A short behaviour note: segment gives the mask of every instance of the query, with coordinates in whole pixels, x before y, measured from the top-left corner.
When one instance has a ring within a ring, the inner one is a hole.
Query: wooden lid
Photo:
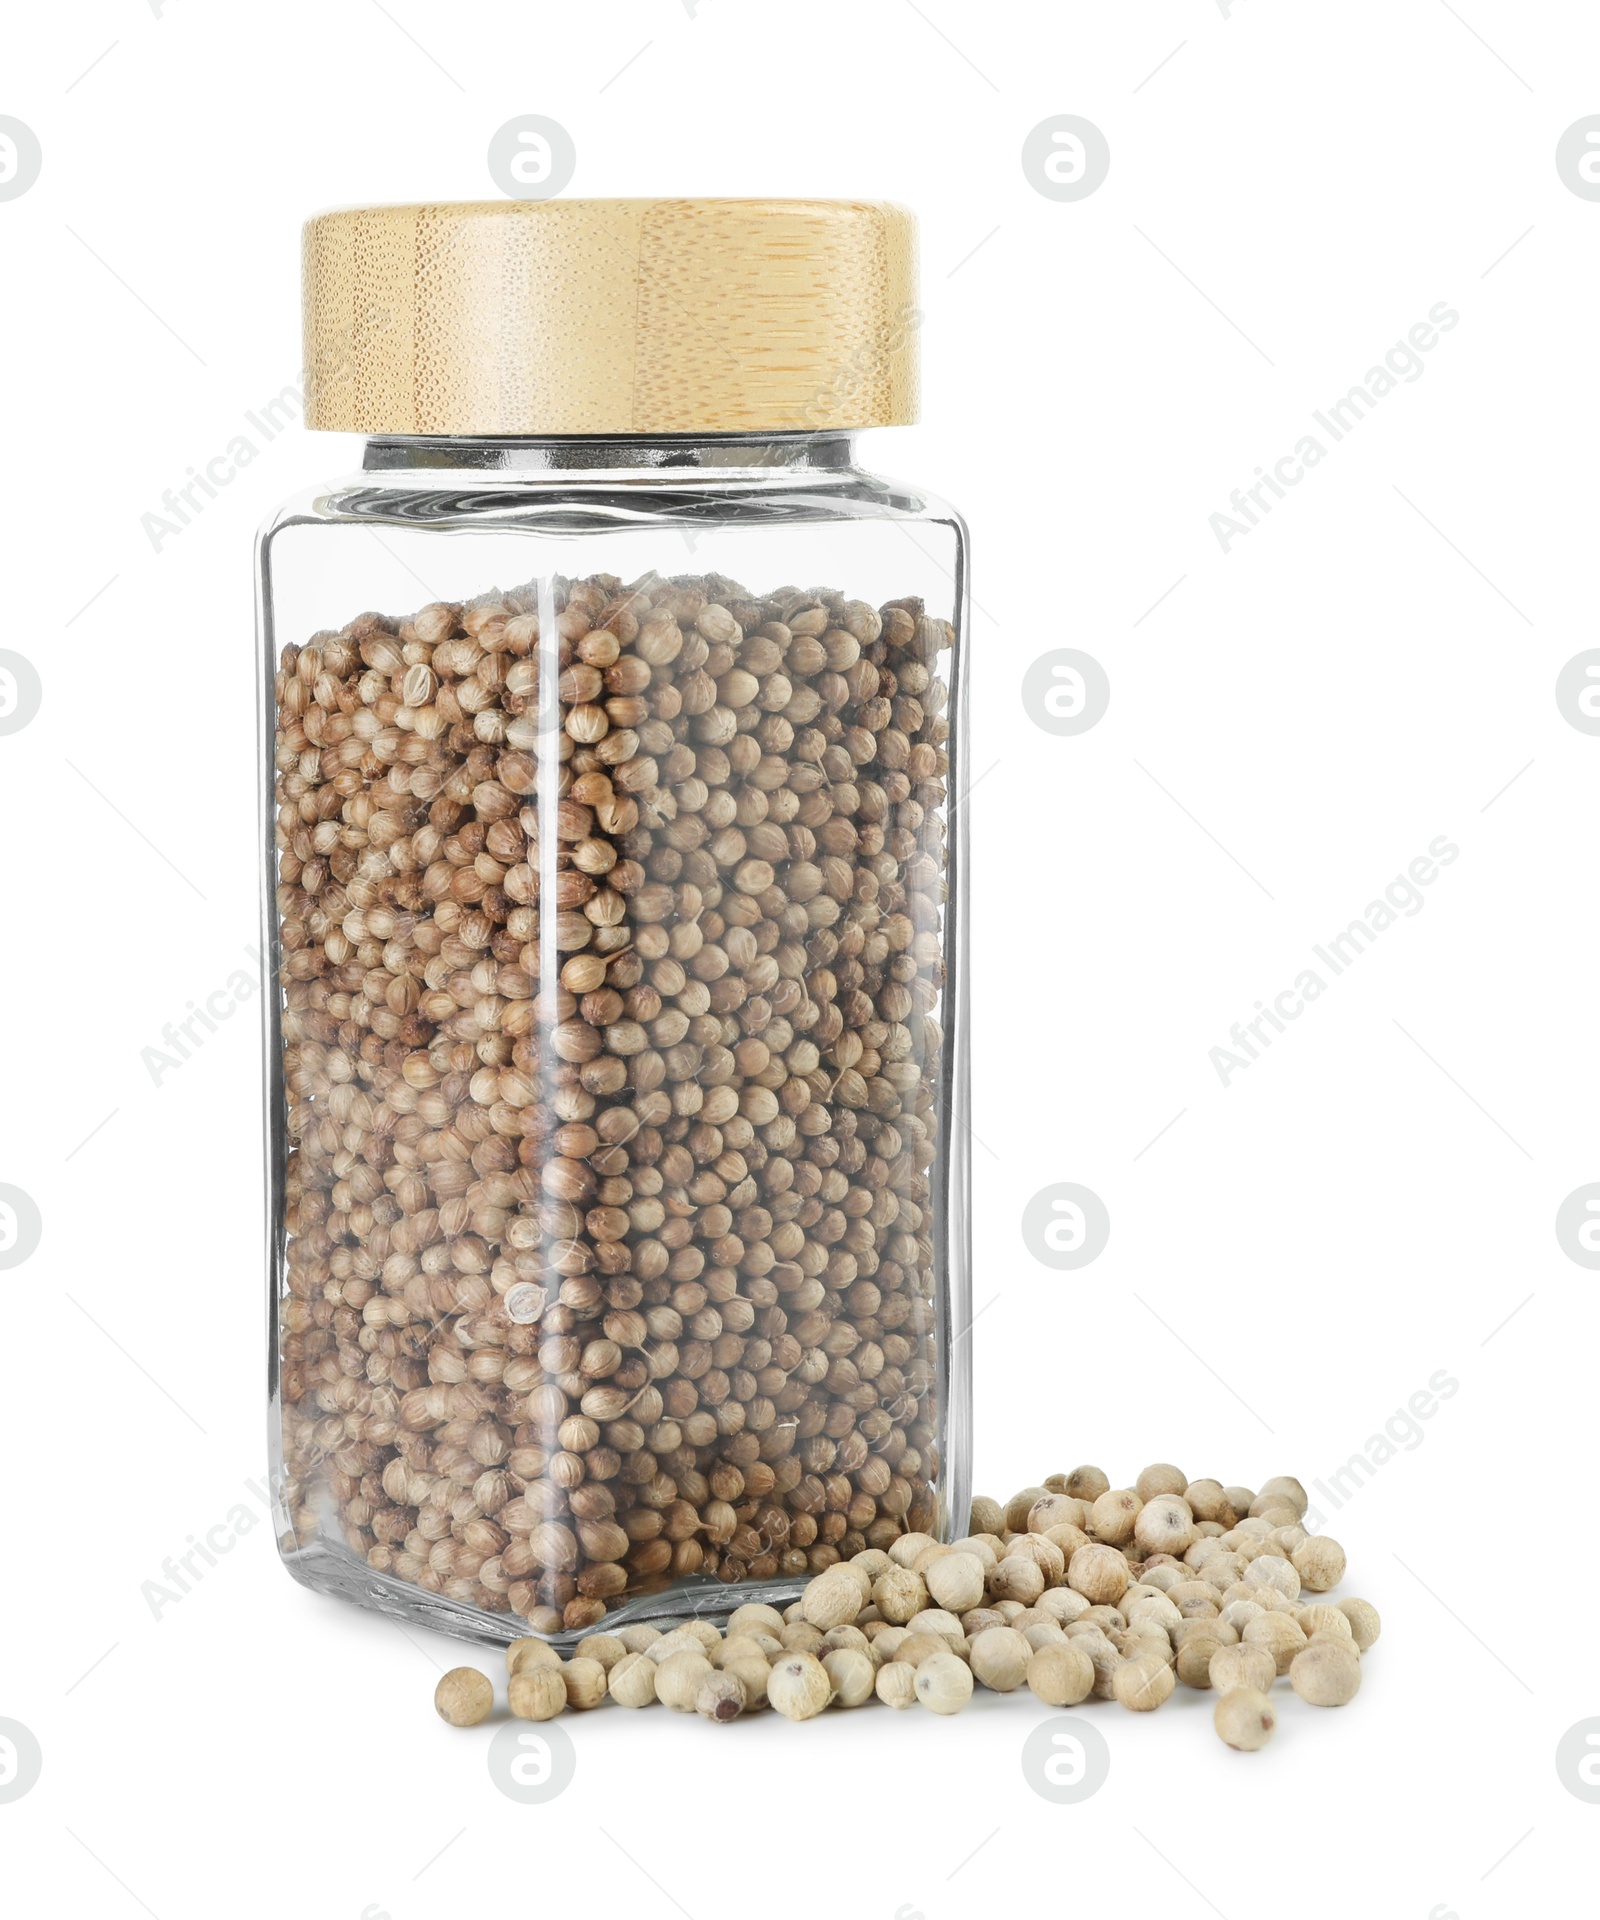
[[[876,201],[692,199],[557,199],[353,208],[314,216],[303,230],[303,280],[307,426],[372,435],[678,434],[843,429],[910,423],[918,416],[915,218],[903,207]]]

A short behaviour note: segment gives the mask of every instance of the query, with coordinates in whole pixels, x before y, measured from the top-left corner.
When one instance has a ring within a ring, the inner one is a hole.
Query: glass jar
[[[373,209],[322,216],[306,228],[308,424],[366,434],[362,472],[288,504],[259,542],[265,726],[265,935],[278,990],[266,997],[273,1438],[280,1546],[291,1573],[311,1587],[485,1642],[791,1599],[820,1568],[914,1530],[941,1535],[968,1510],[968,1233],[959,788],[965,530],[950,507],[856,466],[852,431],[913,418],[916,338],[910,216],[874,202],[543,202]],[[585,320],[599,262],[609,297]]]

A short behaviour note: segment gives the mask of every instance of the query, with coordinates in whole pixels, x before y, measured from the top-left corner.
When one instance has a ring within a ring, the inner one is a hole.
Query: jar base
[[[467,1641],[501,1648],[531,1633],[526,1621],[514,1613],[496,1613],[431,1593],[411,1583],[365,1566],[336,1544],[315,1539],[279,1556],[290,1575],[309,1590]],[[565,1653],[587,1636],[665,1620],[704,1619],[720,1627],[735,1608],[752,1603],[784,1607],[800,1597],[811,1575],[796,1578],[726,1583],[712,1579],[679,1582],[659,1591],[632,1596],[617,1603],[594,1626],[538,1636]]]

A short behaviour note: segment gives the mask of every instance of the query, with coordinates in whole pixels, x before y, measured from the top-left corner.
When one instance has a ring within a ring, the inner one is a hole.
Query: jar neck
[[[482,470],[557,473],[658,474],[664,470],[696,469],[725,474],[744,472],[835,472],[849,470],[854,464],[853,436],[832,430],[825,432],[642,436],[624,435],[481,437],[473,436],[383,436],[366,440],[362,465],[367,473],[407,470]]]

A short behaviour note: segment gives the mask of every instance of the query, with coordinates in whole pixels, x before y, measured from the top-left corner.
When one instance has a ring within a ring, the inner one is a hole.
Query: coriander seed
[[[694,1696],[694,1709],[701,1717],[718,1724],[725,1724],[738,1718],[745,1710],[746,1696],[744,1685],[737,1675],[727,1670],[713,1670],[703,1678]]]
[[[508,1707],[514,1717],[535,1721],[549,1720],[563,1712],[568,1704],[567,1688],[562,1670],[557,1666],[536,1665],[522,1668],[511,1677],[508,1684]]]
[[[921,1662],[916,1669],[915,1690],[918,1701],[933,1712],[943,1715],[958,1713],[970,1700],[973,1689],[973,1675],[967,1664],[952,1653],[940,1652]]]
[[[1289,1669],[1290,1683],[1296,1693],[1310,1704],[1325,1707],[1341,1706],[1353,1699],[1361,1684],[1361,1660],[1352,1643],[1339,1644],[1331,1639],[1306,1646],[1294,1656]]]
[[[1213,1721],[1219,1737],[1229,1746],[1241,1751],[1258,1751],[1270,1741],[1276,1726],[1276,1712],[1266,1692],[1247,1688],[1234,1688],[1220,1695],[1214,1708]]]
[[[824,1666],[809,1653],[788,1653],[771,1667],[768,1679],[768,1698],[772,1706],[788,1720],[801,1721],[814,1717],[828,1705],[832,1695],[832,1683]]]
[[[434,1704],[439,1717],[452,1726],[467,1727],[479,1724],[486,1718],[494,1704],[494,1687],[488,1677],[479,1670],[467,1667],[450,1669],[439,1681],[434,1694]]]
[[[1051,1646],[1036,1650],[1028,1662],[1026,1680],[1030,1691],[1045,1704],[1060,1707],[1076,1705],[1088,1697],[1095,1684],[1096,1672],[1093,1662],[1085,1650],[1070,1643],[1063,1646]]]
[[[916,1704],[916,1668],[897,1659],[887,1662],[878,1669],[875,1680],[875,1692],[879,1701],[899,1711]]]
[[[1353,1640],[1359,1652],[1364,1653],[1380,1638],[1381,1622],[1377,1609],[1364,1599],[1353,1598],[1336,1603],[1349,1621]]]

